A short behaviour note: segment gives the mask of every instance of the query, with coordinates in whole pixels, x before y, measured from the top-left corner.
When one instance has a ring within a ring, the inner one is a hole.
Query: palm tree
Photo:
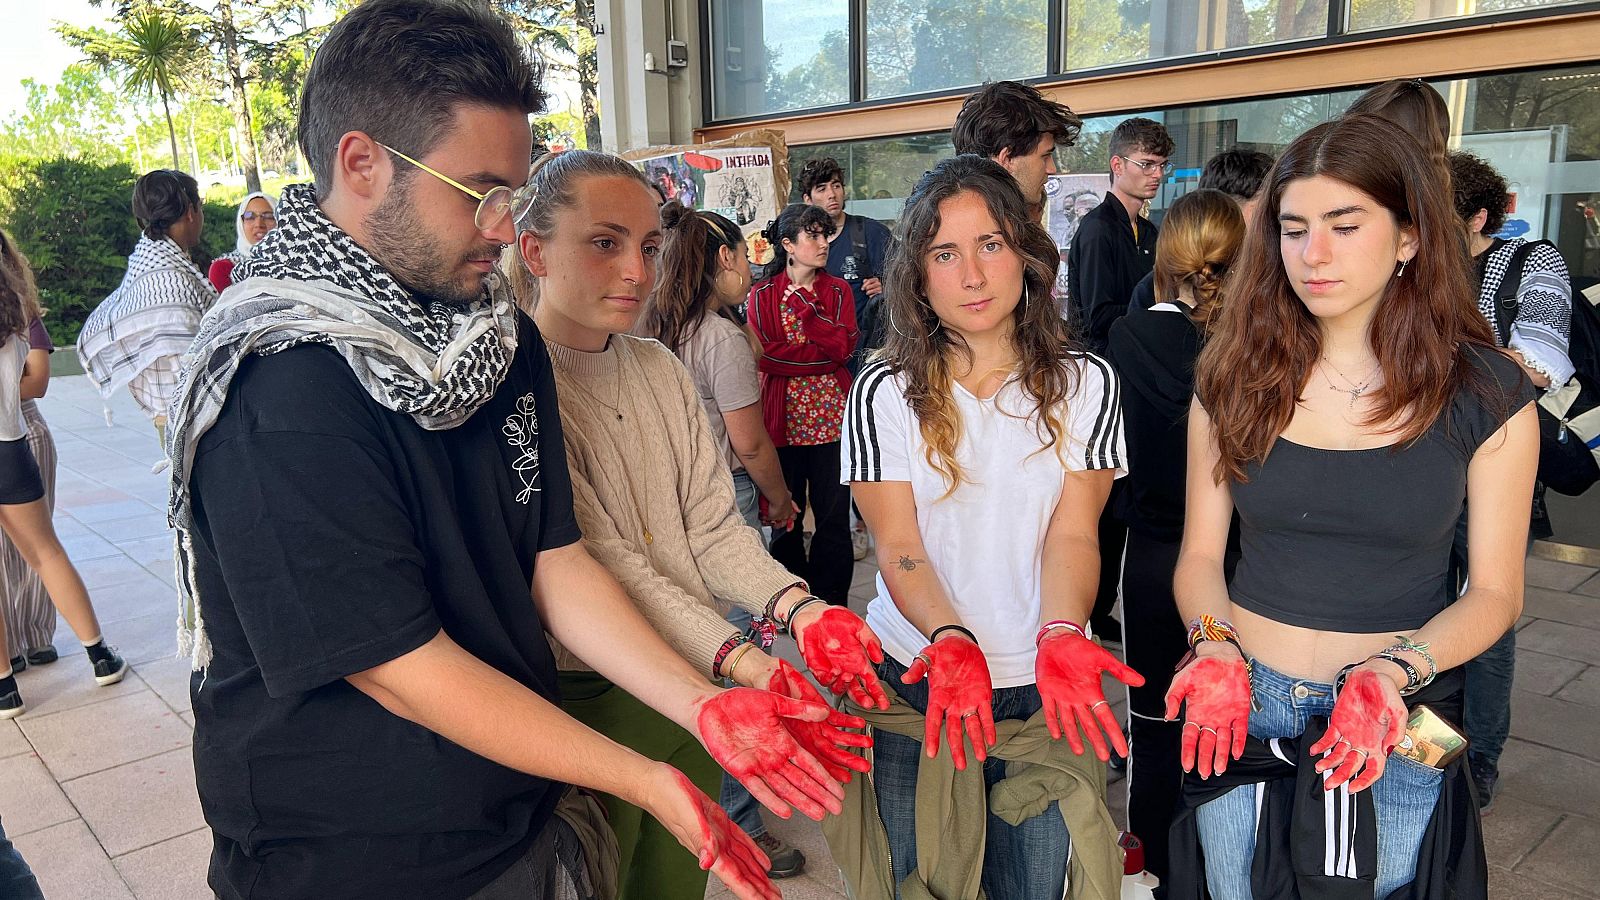
[[[153,6],[133,10],[123,17],[117,32],[96,28],[85,28],[58,21],[53,28],[69,44],[85,54],[89,62],[120,79],[125,89],[146,96],[159,96],[168,126],[174,168],[182,168],[170,107],[175,87],[194,66],[201,47],[193,23]]]

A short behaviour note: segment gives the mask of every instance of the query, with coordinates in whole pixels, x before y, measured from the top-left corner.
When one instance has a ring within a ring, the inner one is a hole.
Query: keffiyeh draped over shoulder
[[[238,367],[251,354],[269,355],[309,341],[328,345],[342,356],[365,391],[382,407],[409,415],[424,429],[443,430],[461,424],[499,389],[516,349],[515,304],[497,276],[480,300],[463,306],[415,297],[317,207],[311,185],[286,187],[278,211],[280,225],[258,244],[236,280],[205,317],[184,364],[169,413],[168,448],[172,474],[168,522],[177,532],[176,564],[180,591],[179,648],[197,671],[207,666],[211,653],[192,570],[190,479],[195,451],[202,436],[216,422]]]
[[[91,313],[80,334],[78,351],[83,368],[106,399],[167,359],[177,357],[186,351],[199,327],[202,314],[216,297],[215,291],[182,249],[169,238],[154,239],[142,234],[128,260],[128,269],[122,283]],[[154,392],[163,400],[170,395],[164,390]]]

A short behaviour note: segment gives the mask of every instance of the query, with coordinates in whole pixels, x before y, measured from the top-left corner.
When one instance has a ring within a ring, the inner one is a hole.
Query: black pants
[[[1181,722],[1164,722],[1165,698],[1176,665],[1187,650],[1187,631],[1176,606],[1171,586],[1181,543],[1160,541],[1131,530],[1127,534],[1122,586],[1124,650],[1127,664],[1146,678],[1145,686],[1128,689],[1130,754],[1127,775],[1129,829],[1144,843],[1146,868],[1164,882],[1167,878],[1168,830],[1181,794],[1183,773],[1180,767]]]
[[[852,578],[854,561],[849,531],[849,489],[840,483],[840,443],[832,442],[828,444],[778,447],[778,455],[787,485],[800,511],[793,528],[777,534],[770,545],[773,557],[791,572],[806,580],[815,595],[834,605],[846,605]],[[815,528],[808,555],[804,542],[801,522],[808,507],[812,510]]]

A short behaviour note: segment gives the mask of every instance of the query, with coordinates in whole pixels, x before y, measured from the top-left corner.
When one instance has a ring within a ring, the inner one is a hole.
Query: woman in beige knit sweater
[[[825,685],[873,704],[887,700],[873,673],[873,661],[882,659],[877,639],[854,613],[816,601],[800,581],[772,560],[736,508],[732,481],[690,377],[676,357],[656,341],[629,337],[655,280],[655,257],[662,240],[656,196],[636,169],[616,156],[571,150],[539,161],[530,175],[531,207],[521,218],[515,283],[552,353],[577,516],[589,551],[617,577],[646,617],[679,652],[708,677],[813,698],[816,692],[800,675],[726,622],[713,597],[724,598],[793,632],[808,666]],[[638,703],[557,647],[565,710],[605,735],[683,770],[705,790],[715,791],[720,773],[689,734]],[[636,809],[614,801],[607,805],[621,848],[623,897],[700,898],[705,878],[665,832]],[[810,748],[837,779],[845,780],[861,758],[814,738]],[[787,805],[756,794],[772,811],[787,816]],[[820,819],[822,805],[796,807]]]

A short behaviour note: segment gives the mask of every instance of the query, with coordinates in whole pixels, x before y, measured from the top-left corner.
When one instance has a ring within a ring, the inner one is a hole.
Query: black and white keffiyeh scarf
[[[419,298],[400,285],[389,272],[321,212],[310,184],[285,188],[278,210],[279,226],[257,245],[232,284],[206,315],[185,360],[169,415],[167,454],[172,465],[168,523],[177,531],[176,565],[180,596],[179,651],[200,671],[212,658],[192,569],[190,481],[195,450],[203,434],[216,422],[238,367],[251,354],[266,355],[311,342],[328,345],[343,357],[365,391],[382,407],[411,416],[423,429],[444,430],[461,424],[499,389],[516,349],[515,304],[497,275],[479,300],[463,306]]]

